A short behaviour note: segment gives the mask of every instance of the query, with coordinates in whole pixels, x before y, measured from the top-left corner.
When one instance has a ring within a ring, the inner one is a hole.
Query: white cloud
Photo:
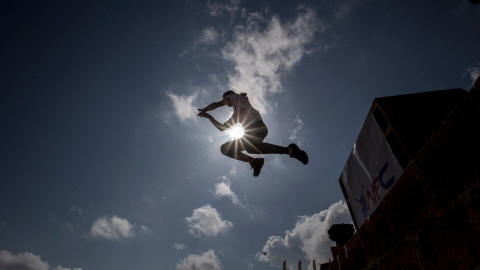
[[[236,194],[230,188],[231,184],[230,180],[227,177],[223,176],[221,177],[217,178],[221,180],[221,182],[216,184],[215,187],[215,196],[218,198],[226,197],[230,199],[235,204],[240,206],[240,202]]]
[[[186,49],[178,55],[180,56],[178,57],[185,58],[191,53],[195,51],[201,45],[211,45],[216,43],[219,39],[220,35],[216,29],[210,26],[203,29],[203,30],[199,39],[195,42],[191,48]],[[211,79],[215,82],[214,78],[210,75]],[[197,65],[197,69],[201,69],[199,65]]]
[[[0,250],[0,269],[11,270],[48,270],[49,266],[48,262],[41,261],[41,257],[28,252],[20,253],[16,255],[6,250]],[[58,266],[50,270],[72,270],[71,268],[65,268],[61,266]],[[81,268],[73,268],[73,270],[82,270]]]
[[[221,15],[225,12],[228,12],[231,16],[233,18],[235,14],[239,11],[244,10],[239,7],[241,1],[239,0],[230,0],[229,2],[225,3],[219,3],[208,0],[207,3],[207,7],[209,10],[209,14],[212,16],[217,16]]]
[[[46,262],[43,262],[39,256],[33,254],[28,252],[22,253],[15,255],[10,252],[6,250],[0,250],[0,266],[8,270],[48,270],[50,265]]]
[[[140,229],[142,233],[147,234],[149,234],[153,232],[148,227],[144,225],[140,225]]]
[[[122,238],[128,238],[134,236],[134,229],[133,231],[134,226],[126,219],[120,218],[116,216],[110,217],[112,218],[106,217],[102,217],[98,219],[92,224],[90,232],[90,236],[97,238],[104,238],[108,240],[119,240]]]
[[[53,270],[83,270],[80,268],[76,268],[70,269],[72,268],[67,268],[60,266],[58,266],[52,269]]]
[[[219,270],[223,269],[220,261],[215,254],[215,250],[210,250],[206,252],[199,255],[193,254],[188,255],[188,256],[180,261],[176,266],[176,270]]]
[[[297,262],[302,257],[308,260],[327,261],[331,255],[330,251],[330,247],[336,244],[328,238],[328,230],[332,224],[347,223],[351,223],[351,219],[345,202],[340,201],[331,205],[328,210],[325,210],[311,216],[301,216],[291,231],[286,231],[285,237],[275,236],[269,237],[262,251],[267,253],[266,257],[259,253],[255,257],[260,261],[268,263],[273,267],[280,267],[282,262],[286,260],[291,263]],[[289,268],[294,267],[292,263]]]
[[[297,134],[302,128],[304,124],[302,120],[297,116],[294,120],[296,126],[291,132],[291,136],[288,138],[291,140],[295,140],[297,138]]]
[[[173,248],[177,250],[177,251],[186,249],[186,246],[183,244],[176,243],[172,245]]]
[[[219,35],[217,31],[212,27],[206,27],[202,32],[202,34],[198,42],[200,43],[198,44],[212,44],[216,42]]]
[[[221,233],[225,232],[230,229],[234,225],[230,221],[222,220],[220,213],[214,208],[209,204],[208,204],[200,208],[194,210],[192,216],[186,218],[188,225],[190,235],[191,233],[194,237],[211,236],[215,236]]]
[[[264,217],[264,212],[260,209],[252,205],[250,205],[245,196],[241,201],[238,197],[231,189],[231,182],[229,178],[225,176],[216,178],[222,182],[215,184],[215,189],[214,193],[216,198],[219,199],[225,197],[229,199],[236,205],[240,207],[245,210],[251,219],[260,218]],[[236,174],[235,168],[230,171],[230,174]]]
[[[73,206],[72,204],[69,209],[69,211],[74,212],[75,212],[81,215],[83,212],[82,208]]]
[[[476,80],[480,75],[480,64],[479,62],[478,66],[474,66],[467,69],[467,72],[470,77],[470,78],[472,81],[472,85],[474,84]]]
[[[294,21],[286,22],[281,22],[279,18],[274,16],[269,20],[264,19],[260,13],[250,13],[246,18],[246,23],[235,28],[233,35],[233,41],[227,44],[222,51],[224,58],[234,64],[235,73],[229,75],[229,88],[234,89],[239,92],[247,92],[252,103],[261,113],[265,113],[269,107],[265,97],[270,94],[282,92],[281,78],[284,74],[292,69],[301,59],[307,51],[306,46],[312,42],[317,31],[323,31],[322,25],[312,9],[300,8],[299,13]]]
[[[197,92],[193,94],[188,96],[184,95],[178,95],[168,92],[167,93],[173,103],[174,110],[176,115],[180,118],[181,121],[185,121],[190,119],[196,121],[197,110],[193,105],[193,103],[197,97],[198,93]]]

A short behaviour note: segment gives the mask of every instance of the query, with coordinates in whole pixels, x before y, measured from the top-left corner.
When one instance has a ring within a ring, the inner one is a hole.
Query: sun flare
[[[229,129],[225,131],[231,140],[234,140],[239,139],[244,136],[245,132],[245,130],[241,124],[239,123],[237,124],[236,124]]]

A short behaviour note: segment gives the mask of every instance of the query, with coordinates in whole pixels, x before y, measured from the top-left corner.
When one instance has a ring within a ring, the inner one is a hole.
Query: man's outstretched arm
[[[225,106],[225,104],[223,100],[221,101],[212,103],[204,108],[205,109],[197,109],[200,111],[204,112],[211,111],[215,109],[220,107]]]
[[[198,115],[198,116],[203,117],[209,119],[212,124],[218,129],[221,131],[223,131],[229,128],[228,126],[220,123],[216,120],[209,114],[203,111],[201,111]]]

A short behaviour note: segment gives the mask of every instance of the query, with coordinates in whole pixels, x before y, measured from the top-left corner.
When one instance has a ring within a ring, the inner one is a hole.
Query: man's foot
[[[306,165],[308,162],[308,156],[305,151],[300,150],[298,146],[295,144],[291,144],[287,147],[290,148],[292,151],[290,155],[291,158],[294,158]]]
[[[253,176],[257,177],[259,175],[264,164],[264,158],[255,158],[250,161],[251,168],[254,170],[253,175]]]

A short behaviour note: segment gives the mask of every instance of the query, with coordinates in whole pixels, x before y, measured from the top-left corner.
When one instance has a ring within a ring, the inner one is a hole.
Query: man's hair
[[[227,91],[223,94],[223,98],[224,97],[228,95],[236,94],[233,90],[229,90]]]
[[[223,94],[223,98],[224,97],[228,95],[236,94],[233,90],[229,90],[227,91]],[[242,92],[239,94],[246,97],[247,95],[247,93],[243,92]]]

